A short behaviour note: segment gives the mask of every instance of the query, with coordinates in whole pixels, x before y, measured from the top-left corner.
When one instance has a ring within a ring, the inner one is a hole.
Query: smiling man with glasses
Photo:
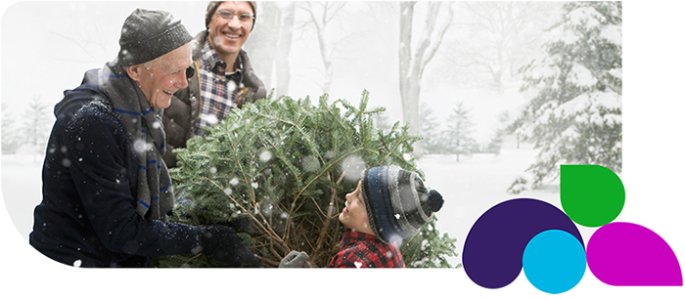
[[[181,90],[174,95],[170,108],[165,111],[164,126],[167,133],[168,150],[163,158],[171,168],[177,164],[173,148],[185,147],[187,140],[193,136],[203,134],[205,130],[220,122],[234,108],[239,108],[245,103],[266,97],[266,90],[263,83],[254,72],[247,54],[242,48],[254,28],[256,20],[257,4],[253,1],[226,1],[222,2],[209,2],[205,20],[206,29],[195,36],[196,46],[193,52],[193,68],[197,70],[194,76],[188,79],[188,88]]]

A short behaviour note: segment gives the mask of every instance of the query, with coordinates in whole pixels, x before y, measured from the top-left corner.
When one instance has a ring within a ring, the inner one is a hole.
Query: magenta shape
[[[593,274],[601,281],[607,284],[617,286],[683,286],[681,270],[676,256],[668,244],[657,234],[647,228],[636,224],[624,222],[614,222],[601,227],[593,234],[588,242],[586,253],[588,266]]]

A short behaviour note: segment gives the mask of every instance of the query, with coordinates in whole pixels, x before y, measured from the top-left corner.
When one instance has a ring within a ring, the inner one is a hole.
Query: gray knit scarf
[[[151,219],[159,219],[165,216],[173,207],[175,198],[167,167],[162,158],[165,150],[165,135],[162,124],[161,109],[156,110],[151,107],[145,96],[135,82],[129,78],[122,67],[108,64],[98,72],[98,87],[106,95],[110,102],[114,113],[126,127],[129,139],[138,163],[137,195],[136,210],[139,215],[144,218],[148,212]]]

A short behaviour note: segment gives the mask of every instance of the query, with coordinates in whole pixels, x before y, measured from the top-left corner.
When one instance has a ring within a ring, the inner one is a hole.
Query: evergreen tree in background
[[[622,149],[621,91],[622,87],[622,52],[621,37],[622,11],[621,2],[573,2],[563,5],[564,15],[562,21],[549,29],[549,39],[544,45],[545,57],[533,61],[523,69],[524,77],[523,91],[533,96],[521,115],[510,128],[515,133],[526,141],[532,142],[538,151],[536,160],[527,170],[528,175],[520,177],[510,186],[509,191],[515,193],[539,186],[548,180],[558,177],[560,164],[595,164],[607,167],[617,173],[621,173]]]
[[[440,129],[440,125],[432,111],[427,105],[421,105],[421,111],[420,115],[421,121],[421,139],[419,142],[423,145],[422,147],[427,154],[434,154],[444,153],[447,149],[445,142]]]
[[[46,104],[42,102],[38,96],[34,96],[23,115],[23,122],[19,130],[23,144],[30,145],[31,150],[30,154],[37,155],[43,154],[46,148],[47,139],[47,135],[49,132],[49,124],[46,115],[50,115],[49,108]]]
[[[499,124],[497,129],[496,129],[492,138],[488,144],[486,150],[487,152],[492,154],[499,155],[501,151],[504,137],[507,132],[508,123],[510,119],[509,111],[504,111],[497,116]]]
[[[354,106],[343,100],[329,102],[326,96],[320,98],[316,106],[309,99],[297,100],[286,97],[262,100],[231,111],[228,117],[201,137],[189,139],[186,149],[178,150],[178,167],[171,171],[179,203],[173,212],[176,221],[195,224],[223,224],[235,226],[265,266],[277,266],[280,260],[291,250],[306,251],[316,267],[325,267],[336,252],[343,228],[336,218],[344,206],[344,195],[354,190],[364,168],[380,165],[393,164],[408,170],[418,171],[411,155],[416,138],[409,135],[407,128],[396,123],[387,132],[374,126],[373,118],[383,109],[367,109],[368,94],[364,92],[359,106]],[[436,232],[434,221],[424,226],[414,239],[405,240],[400,248],[408,267],[448,267],[447,257],[456,256],[455,240]],[[212,266],[210,261],[199,255],[190,257],[177,256],[158,260],[158,266]]]
[[[469,110],[465,108],[463,102],[459,102],[454,108],[448,119],[448,127],[444,134],[447,141],[448,148],[448,152],[456,154],[456,159],[459,163],[461,155],[467,155],[473,152],[476,145],[475,141],[472,136],[472,132],[473,124],[469,114]]]
[[[16,121],[12,112],[8,108],[4,102],[2,102],[2,116],[1,120],[2,140],[2,154],[14,154],[17,148],[20,144],[20,142],[17,138],[16,125]]]

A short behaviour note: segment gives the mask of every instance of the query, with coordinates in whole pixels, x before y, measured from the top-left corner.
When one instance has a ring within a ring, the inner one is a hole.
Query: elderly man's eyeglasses
[[[225,10],[218,10],[217,13],[222,19],[227,20],[232,20],[234,16],[237,16],[239,21],[242,23],[247,23],[253,21],[255,17],[252,14],[248,13],[237,13],[233,11]]]

